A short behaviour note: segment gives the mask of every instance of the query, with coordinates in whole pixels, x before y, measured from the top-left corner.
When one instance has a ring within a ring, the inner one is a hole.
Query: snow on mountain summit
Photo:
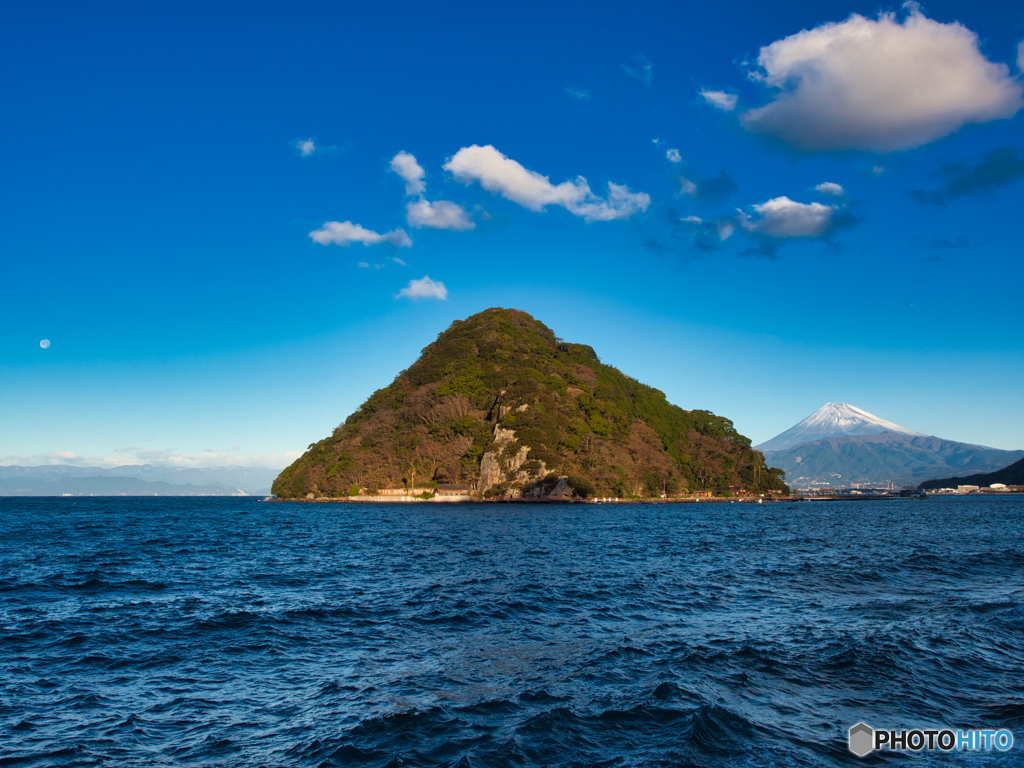
[[[787,450],[803,443],[830,437],[877,434],[888,431],[921,437],[921,434],[892,423],[847,403],[828,403],[796,425],[773,438],[755,447],[757,450],[768,451]]]

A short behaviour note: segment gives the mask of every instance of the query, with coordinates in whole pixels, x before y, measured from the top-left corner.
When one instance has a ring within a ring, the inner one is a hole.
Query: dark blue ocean
[[[489,506],[431,504],[383,506],[267,503],[254,499],[0,499],[0,766],[637,766],[1024,765],[1024,501],[1021,497],[792,504]],[[941,727],[1011,729],[1019,742],[1009,752],[884,754],[860,760],[846,749],[846,729],[861,719],[878,728]]]

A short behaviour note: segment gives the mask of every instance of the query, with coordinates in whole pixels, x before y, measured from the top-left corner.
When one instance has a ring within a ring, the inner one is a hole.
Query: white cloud
[[[721,241],[724,241],[731,237],[735,230],[735,223],[731,220],[727,219],[717,222],[716,227],[717,233]]]
[[[357,268],[369,268],[370,265],[366,262],[360,262],[357,264]]]
[[[684,177],[681,176],[677,178],[681,185],[679,194],[684,195],[696,196],[698,190],[695,183]]]
[[[1024,41],[1022,41],[1018,44],[1017,53],[1017,57],[1016,61],[1019,72],[1024,72]]]
[[[650,204],[649,194],[632,192],[625,186],[608,182],[608,195],[604,199],[593,194],[585,178],[581,176],[554,186],[547,177],[527,169],[517,162],[505,156],[492,146],[473,145],[459,150],[443,167],[464,183],[478,182],[486,190],[496,193],[533,211],[542,211],[548,205],[559,205],[589,222],[622,219],[646,210]]]
[[[876,176],[881,174],[884,172],[884,168],[876,165],[871,168],[871,173]]]
[[[300,152],[301,156],[306,157],[311,155],[315,152],[317,148],[313,139],[311,137],[310,139],[297,141],[296,145]]]
[[[441,201],[431,202],[425,199],[426,186],[424,181],[425,171],[411,153],[401,151],[391,160],[391,169],[406,181],[406,196],[419,196],[418,200],[408,203],[406,207],[406,219],[413,228],[430,228],[455,231],[465,231],[473,229],[475,225],[463,207],[450,201]]]
[[[737,95],[721,91],[701,90],[700,94],[705,100],[709,104],[723,111],[730,112],[736,108],[738,98]]]
[[[408,266],[408,265],[403,259],[396,257],[389,257],[391,261],[400,265],[401,266]]]
[[[591,95],[589,91],[577,88],[567,87],[565,90],[566,94],[572,98],[579,101],[587,101],[591,99]]]
[[[826,234],[833,225],[833,217],[839,208],[818,203],[805,204],[793,201],[787,197],[782,196],[752,207],[760,218],[754,220],[746,214],[741,213],[740,222],[745,230],[776,238],[801,237],[819,237]]]
[[[412,246],[412,240],[404,230],[400,228],[382,234],[366,229],[358,224],[354,224],[350,221],[341,222],[333,221],[328,221],[319,229],[309,233],[310,238],[315,242],[324,245],[334,244],[344,246],[357,242],[361,242],[365,245],[372,245],[387,242],[398,248]]]
[[[685,223],[696,224],[700,224],[704,221],[699,217],[690,215],[685,217],[680,220]]]
[[[679,149],[669,149],[666,153],[666,158],[670,161],[674,163],[678,163],[682,161],[682,158],[678,150]]]
[[[420,228],[424,227],[456,231],[464,231],[473,229],[475,225],[464,208],[457,204],[449,201],[442,201],[430,202],[422,198],[417,201],[411,202],[406,206],[408,223],[413,227]]]
[[[425,183],[423,179],[425,175],[425,171],[418,163],[415,156],[402,150],[392,158],[390,165],[392,171],[397,174],[406,181],[406,196],[422,195],[425,191]]]
[[[441,282],[430,279],[428,275],[423,278],[410,280],[408,286],[400,290],[397,298],[403,297],[416,300],[429,298],[431,299],[446,300],[448,295],[447,287]]]
[[[652,143],[658,146],[662,145],[665,141],[660,138],[654,138],[653,140],[652,138]]]
[[[909,12],[901,24],[893,13],[881,13],[876,21],[854,14],[841,23],[829,23],[784,38],[761,49],[757,62],[764,72],[751,73],[752,78],[780,91],[770,104],[744,113],[741,121],[748,130],[776,137],[802,150],[866,150],[886,152],[916,147],[953,133],[965,125],[1012,117],[1024,104],[1024,87],[1019,78],[1010,77],[1007,65],[991,62],[980,51],[976,34],[957,22],[944,24],[925,17],[915,4],[908,3]]]
[[[845,193],[845,192],[842,186],[836,183],[830,182],[824,182],[815,186],[815,190],[822,194],[829,195],[835,197],[842,197]]]

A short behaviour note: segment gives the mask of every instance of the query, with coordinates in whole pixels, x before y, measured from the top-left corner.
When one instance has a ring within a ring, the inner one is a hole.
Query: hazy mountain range
[[[173,495],[194,496],[222,496],[267,495],[280,470],[247,467],[187,468],[155,466],[147,464],[107,468],[58,465],[34,466],[0,466],[0,496],[59,496],[63,495],[130,496]]]
[[[787,483],[798,488],[826,485],[833,487],[872,484],[916,485],[925,480],[969,474],[995,472],[1024,457],[1024,450],[1010,451],[927,436],[892,423],[846,403],[828,403],[809,417],[772,439],[755,447],[764,452],[766,463],[785,470]]]

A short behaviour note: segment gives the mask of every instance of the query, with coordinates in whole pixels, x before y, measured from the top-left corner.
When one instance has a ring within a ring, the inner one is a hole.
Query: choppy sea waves
[[[1007,753],[927,753],[870,756],[872,763],[1021,765],[1024,757],[1024,503],[1011,497],[756,505],[384,506],[267,503],[252,499],[96,499],[0,499],[0,766],[743,766],[864,764],[846,749],[846,729],[861,720],[886,729],[930,726],[1009,728],[1020,742]]]

